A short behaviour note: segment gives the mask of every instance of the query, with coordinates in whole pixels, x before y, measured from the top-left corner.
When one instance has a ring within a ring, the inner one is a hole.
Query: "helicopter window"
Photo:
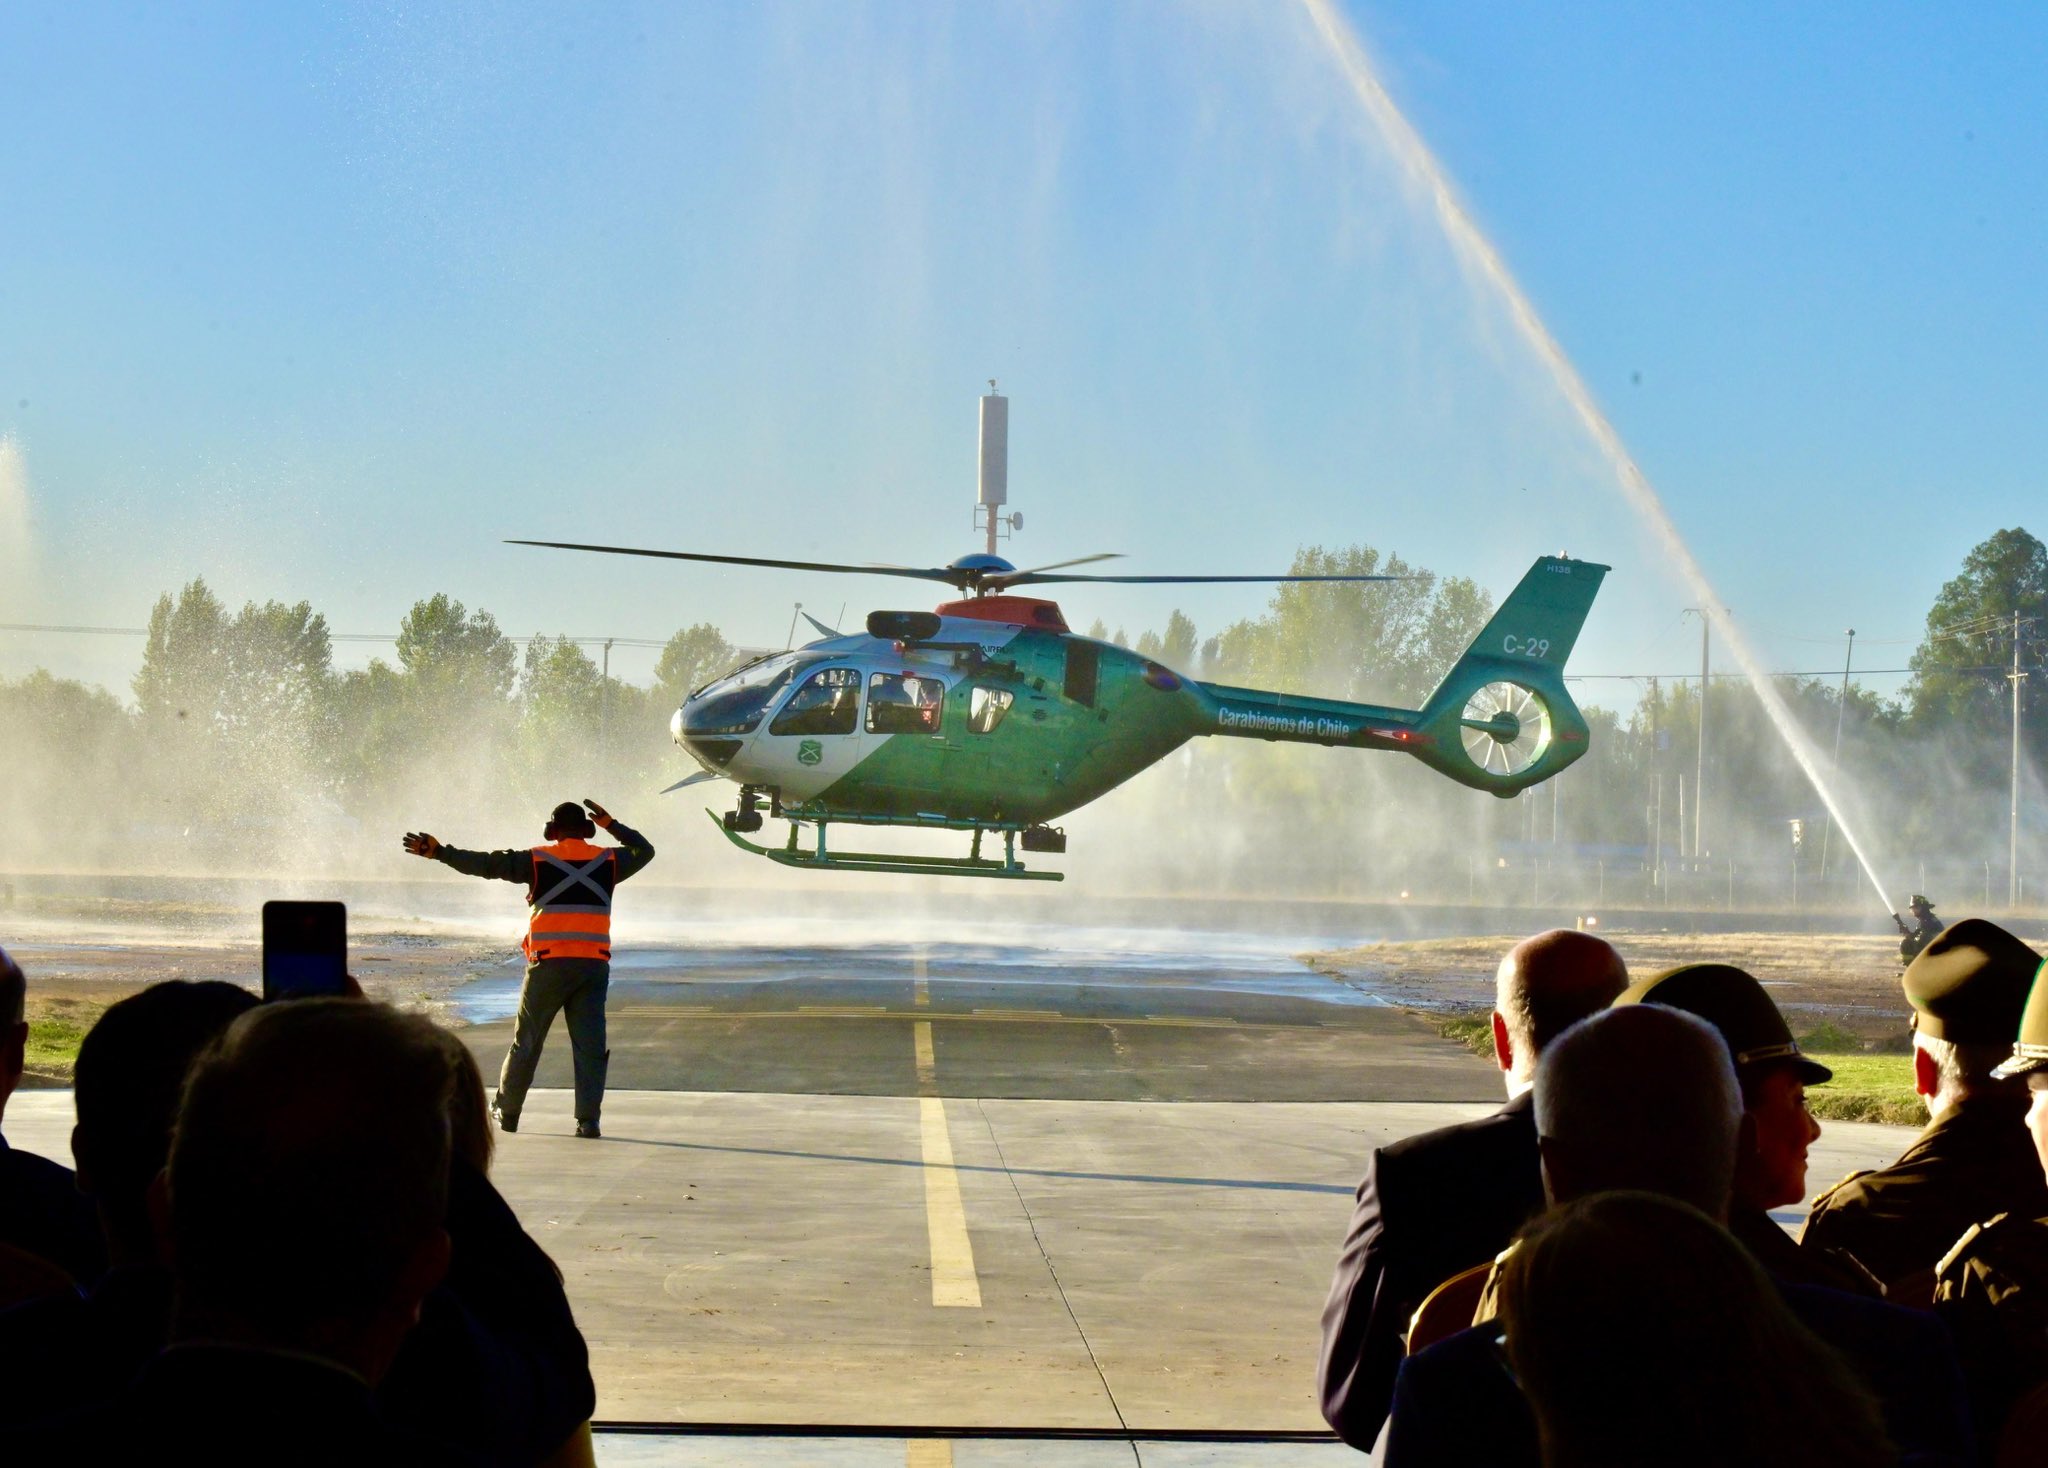
[[[855,732],[858,722],[860,674],[855,668],[836,667],[820,670],[793,693],[769,726],[771,735],[843,735]]]
[[[889,734],[904,733],[937,734],[940,728],[945,690],[942,681],[908,674],[875,673],[870,679],[866,728],[870,732]]]
[[[969,722],[969,729],[976,734],[990,734],[1002,721],[1014,701],[1014,694],[1009,691],[976,686],[971,691]]]
[[[684,731],[696,734],[746,734],[756,726],[767,708],[792,680],[799,668],[794,662],[780,663],[771,661],[757,664],[713,685],[684,706]]]

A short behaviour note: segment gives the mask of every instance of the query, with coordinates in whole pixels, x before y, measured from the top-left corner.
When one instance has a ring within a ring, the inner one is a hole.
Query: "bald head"
[[[1501,961],[1497,971],[1494,1022],[1496,1057],[1513,1095],[1527,1089],[1533,1078],[1539,1056],[1553,1039],[1573,1024],[1604,1009],[1629,985],[1627,969],[1620,955],[1607,942],[1582,932],[1557,928],[1519,942]]]
[[[1554,1203],[1616,1188],[1652,1192],[1684,1201],[1717,1219],[1726,1219],[1743,1116],[1742,1095],[1724,1039],[1713,1026],[1683,1011],[1647,1003],[1608,1010],[1570,1028],[1544,1051],[1536,1069],[1534,1105],[1547,1189]]]

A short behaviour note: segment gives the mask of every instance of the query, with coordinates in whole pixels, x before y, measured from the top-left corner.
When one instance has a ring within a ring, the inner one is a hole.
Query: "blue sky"
[[[1368,541],[1503,592],[1533,555],[1562,549],[1616,565],[1575,670],[1674,673],[1697,664],[1687,591],[1651,547],[1492,299],[1466,278],[1295,6],[1274,0],[708,5],[71,6],[15,0],[0,69],[0,621],[139,626],[156,593],[203,574],[228,601],[309,598],[340,632],[390,631],[411,601],[440,590],[495,613],[508,631],[653,636],[709,619],[742,643],[780,642],[795,600],[827,616],[903,600],[893,583],[596,560],[499,545],[502,536],[601,540],[739,554],[932,563],[971,549],[975,395],[992,375],[1010,392],[1019,562],[1121,550],[1135,573],[1283,570],[1297,544]],[[2048,12],[2024,5],[1405,5],[1344,4],[1385,80],[1613,419],[1771,666],[1830,668],[1852,624],[1866,666],[1901,666],[1931,598],[1971,545],[2009,524],[2046,534],[2044,382]],[[1069,618],[1143,628],[1183,606],[1206,634],[1260,606],[1258,591],[1067,590]],[[40,664],[126,691],[135,642],[0,633],[0,675]],[[617,669],[644,678],[652,655],[619,653]]]

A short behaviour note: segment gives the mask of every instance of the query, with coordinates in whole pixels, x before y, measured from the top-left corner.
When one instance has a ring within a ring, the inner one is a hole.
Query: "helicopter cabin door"
[[[862,673],[857,667],[829,666],[814,671],[798,685],[772,719],[768,729],[768,754],[777,771],[782,798],[789,803],[811,799],[841,780],[860,762],[863,740],[860,712]]]

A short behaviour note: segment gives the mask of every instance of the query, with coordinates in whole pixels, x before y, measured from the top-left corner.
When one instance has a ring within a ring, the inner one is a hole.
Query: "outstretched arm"
[[[406,833],[401,844],[409,854],[439,861],[467,875],[527,884],[532,880],[532,857],[529,851],[507,850],[488,852],[470,851],[445,845],[429,833]]]
[[[617,860],[616,879],[622,881],[644,868],[654,858],[655,850],[644,836],[619,821],[595,801],[585,798],[584,803],[589,810],[594,823],[606,830],[621,844]]]

